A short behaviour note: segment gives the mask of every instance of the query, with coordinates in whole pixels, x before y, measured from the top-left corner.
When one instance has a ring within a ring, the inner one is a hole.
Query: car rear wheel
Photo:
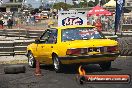
[[[111,67],[111,62],[107,62],[99,64],[100,66],[103,70],[109,70]]]
[[[31,68],[35,68],[36,66],[36,61],[32,53],[30,51],[28,54],[28,63]]]
[[[57,55],[53,55],[53,65],[54,69],[57,73],[62,71],[62,65]]]

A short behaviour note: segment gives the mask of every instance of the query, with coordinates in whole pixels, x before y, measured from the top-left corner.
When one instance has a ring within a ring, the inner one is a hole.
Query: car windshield
[[[96,39],[100,39],[105,38],[103,34],[102,36],[102,33],[98,31],[97,30],[96,28],[88,27],[87,28],[85,27],[83,28],[79,28],[65,29],[62,30],[62,41],[68,41],[79,40],[83,40]]]

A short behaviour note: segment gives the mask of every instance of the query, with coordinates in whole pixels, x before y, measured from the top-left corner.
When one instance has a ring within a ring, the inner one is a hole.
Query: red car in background
[[[47,13],[38,13],[36,14],[35,15],[35,19],[37,20],[48,19],[49,18]]]

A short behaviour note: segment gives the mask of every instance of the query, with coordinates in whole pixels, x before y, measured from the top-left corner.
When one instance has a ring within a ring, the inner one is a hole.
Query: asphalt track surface
[[[36,77],[34,74],[34,68],[29,68],[27,64],[23,64],[26,66],[26,73],[14,74],[4,74],[3,67],[8,65],[0,65],[0,88],[132,88],[132,82],[131,82],[128,84],[103,84],[105,83],[99,84],[89,84],[79,85],[76,81],[76,77],[78,73],[76,69],[75,71],[74,65],[71,66],[67,66],[67,69],[69,70],[66,70],[62,73],[55,73],[53,70],[52,66],[41,66],[42,76]],[[98,65],[88,65],[83,68],[86,70],[87,74],[128,74],[132,75],[132,58],[130,57],[123,57],[121,58],[117,58],[112,64],[112,68],[108,71],[102,71]]]

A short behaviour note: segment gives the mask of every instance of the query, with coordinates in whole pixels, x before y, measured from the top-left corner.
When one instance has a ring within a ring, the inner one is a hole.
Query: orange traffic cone
[[[42,75],[41,72],[39,60],[36,60],[36,64],[35,73],[36,76],[41,76]]]

